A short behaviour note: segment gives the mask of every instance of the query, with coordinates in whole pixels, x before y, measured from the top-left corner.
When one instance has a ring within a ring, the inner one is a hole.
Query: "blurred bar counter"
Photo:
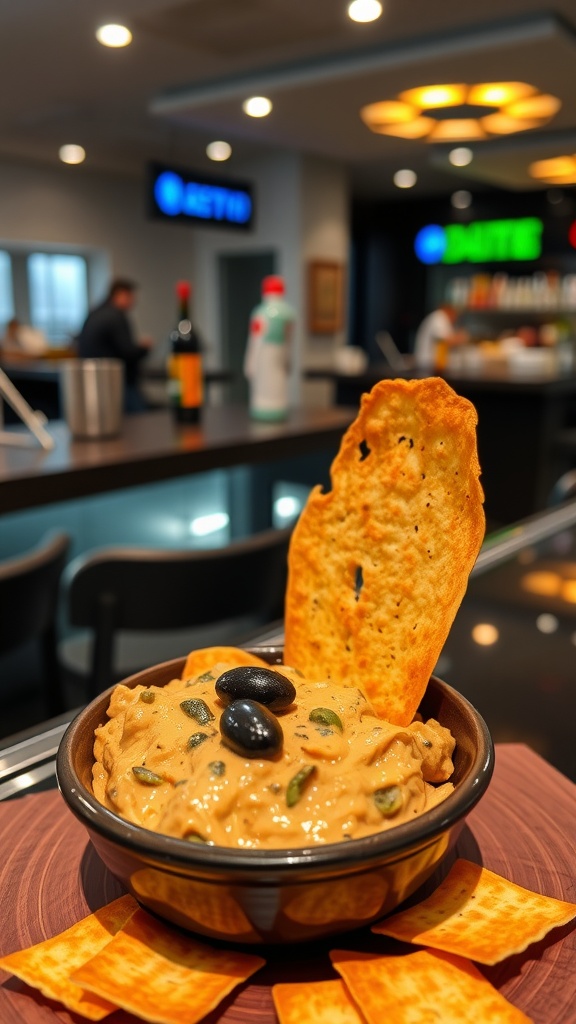
[[[46,452],[36,445],[28,447],[0,446],[0,512],[4,513],[173,478],[241,465],[253,465],[325,451],[335,455],[343,433],[354,417],[354,409],[293,409],[288,419],[280,423],[253,422],[244,406],[205,407],[200,426],[177,425],[169,411],[160,410],[124,417],[121,435],[108,439],[74,441],[66,424],[60,421],[49,422],[48,429],[55,441],[54,450]]]

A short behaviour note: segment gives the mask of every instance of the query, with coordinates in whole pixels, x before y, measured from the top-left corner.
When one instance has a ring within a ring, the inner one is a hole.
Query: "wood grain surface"
[[[70,814],[57,791],[28,796],[0,805],[0,903],[1,909],[0,950],[2,955],[51,937],[122,893],[121,887],[102,865],[88,841],[82,826]],[[458,842],[456,855],[472,859],[530,889],[576,903],[576,787],[531,751],[520,745],[498,745],[495,774],[487,794],[471,814]],[[480,968],[490,981],[537,1024],[576,1024],[576,927],[574,923],[551,933],[545,940],[492,968]],[[328,942],[258,950],[267,958],[267,966],[249,983],[232,995],[204,1021],[210,1024],[277,1024],[270,989],[274,982],[334,978],[328,957],[329,947],[385,952],[398,944],[363,929]],[[79,1024],[83,1020],[52,1003],[0,970],[0,1024]],[[134,1024],[136,1018],[119,1011],[106,1019],[112,1024]],[[432,888],[440,879],[434,878],[427,888]]]

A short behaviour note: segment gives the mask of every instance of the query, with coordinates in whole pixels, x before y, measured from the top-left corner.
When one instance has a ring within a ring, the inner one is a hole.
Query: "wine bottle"
[[[170,404],[177,422],[196,423],[200,421],[203,402],[203,388],[202,359],[200,339],[192,324],[190,309],[191,285],[186,281],[179,281],[176,285],[176,292],[178,307],[177,323],[170,335],[170,352],[168,370],[169,392]]]

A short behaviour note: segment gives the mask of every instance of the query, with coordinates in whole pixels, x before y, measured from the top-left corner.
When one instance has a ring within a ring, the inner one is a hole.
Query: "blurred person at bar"
[[[421,323],[416,334],[414,352],[415,365],[419,369],[441,371],[446,366],[449,347],[466,343],[469,339],[466,332],[455,327],[457,312],[455,308],[447,303],[427,315]]]
[[[124,412],[131,413],[143,411],[149,407],[139,385],[139,372],[141,361],[148,353],[153,343],[151,338],[136,338],[129,315],[136,302],[137,284],[129,279],[117,278],[112,282],[106,300],[90,312],[76,340],[78,356],[85,359],[104,358],[113,358],[121,360],[124,364]]]

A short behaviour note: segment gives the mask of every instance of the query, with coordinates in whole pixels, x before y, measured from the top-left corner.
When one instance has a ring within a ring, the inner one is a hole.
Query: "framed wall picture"
[[[344,283],[344,266],[336,262],[322,261],[314,261],[309,264],[308,280],[309,302],[309,317],[308,330],[314,334],[328,334],[333,333],[341,329],[343,325]]]

